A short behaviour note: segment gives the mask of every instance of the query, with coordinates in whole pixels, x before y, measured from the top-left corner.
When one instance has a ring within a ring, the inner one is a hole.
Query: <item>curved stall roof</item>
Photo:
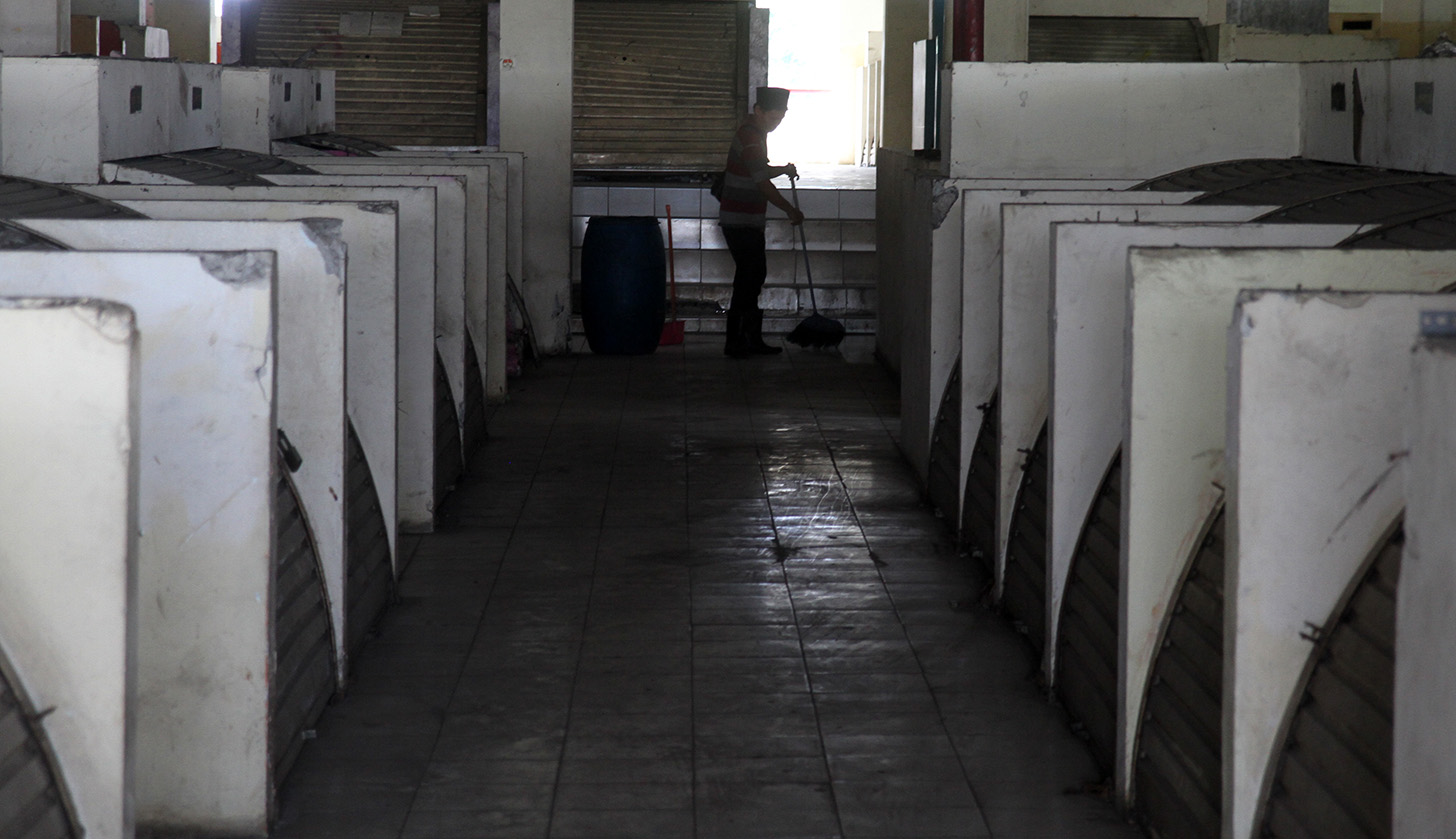
[[[269,186],[274,185],[261,176],[273,175],[315,174],[314,170],[282,158],[234,149],[214,148],[111,161],[115,165],[154,173],[196,185],[255,186]]]
[[[142,214],[109,201],[77,191],[71,187],[16,177],[0,176],[0,218],[145,218]]]

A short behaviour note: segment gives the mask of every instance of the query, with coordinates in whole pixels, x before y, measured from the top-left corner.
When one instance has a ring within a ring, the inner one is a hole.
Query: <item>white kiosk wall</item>
[[[1060,610],[1078,540],[1090,513],[1099,484],[1122,443],[1127,421],[1124,391],[1127,294],[1127,251],[1134,246],[1155,247],[1315,247],[1336,245],[1358,229],[1355,225],[1229,224],[1200,225],[1063,223],[1055,225],[1051,301],[1049,524],[1047,565],[1048,639],[1057,637]],[[1049,656],[1043,663],[1048,680],[1055,680],[1055,647],[1048,644]]]
[[[1222,205],[1166,205],[1156,200],[1158,192],[1119,193],[1152,198],[1145,204],[1116,205],[1099,203],[1003,204],[1002,209],[1000,325],[999,476],[996,564],[998,583],[1002,582],[1010,539],[1010,529],[1025,462],[1048,415],[1049,384],[1051,299],[1054,224],[1061,222],[1236,222],[1254,218],[1271,208]]]
[[[434,392],[435,274],[435,194],[431,187],[269,187],[181,186],[108,184],[84,188],[91,194],[125,203],[129,200],[177,200],[191,202],[194,208],[207,201],[221,207],[261,207],[267,202],[348,202],[361,207],[390,207],[396,210],[398,229],[395,271],[397,279],[398,416],[395,423],[398,436],[397,513],[400,527],[415,531],[429,531],[433,526],[434,511],[439,499],[435,498]],[[164,215],[177,219],[196,210],[156,211],[132,207],[154,217]],[[286,219],[298,217],[286,210],[280,215],[251,217]]]
[[[1132,757],[1126,722],[1137,718],[1161,618],[1170,606],[1178,576],[1226,484],[1227,330],[1239,290],[1254,288],[1328,287],[1337,279],[1341,290],[1388,291],[1434,291],[1456,283],[1456,267],[1444,253],[1377,250],[1133,249],[1129,253],[1129,312],[1127,352],[1128,423],[1123,442],[1124,463],[1121,619],[1120,694],[1127,700],[1119,713],[1119,766],[1125,771]],[[1227,806],[1238,803],[1227,820],[1237,837],[1247,835],[1252,826],[1251,796],[1236,790],[1225,796]],[[1224,759],[1225,773],[1237,770],[1248,751]],[[1262,767],[1238,777],[1241,784],[1252,783],[1264,773]]]
[[[49,741],[81,829],[98,838],[131,836],[135,825],[132,807],[135,681],[130,674],[136,655],[137,334],[134,312],[122,305],[103,300],[0,299],[0,420],[0,558],[0,650],[18,672],[18,685],[36,709],[55,709],[36,722]]]
[[[1300,76],[1298,64],[1134,63],[1006,63],[974,62],[953,64],[950,76],[950,177],[1149,178],[1210,161],[1263,157],[1297,157],[1301,150]]]
[[[299,156],[296,161],[324,174],[425,175],[449,175],[467,179],[467,273],[472,279],[467,285],[467,309],[472,336],[483,359],[487,398],[498,398],[505,395],[506,291],[509,275],[519,283],[525,278],[512,267],[511,255],[514,226],[520,222],[519,202],[511,206],[511,186],[520,182],[508,180],[506,163],[487,159],[454,160],[437,157],[323,157]]]
[[[78,250],[178,251],[199,246],[273,251],[278,259],[278,423],[304,459],[292,479],[304,506],[327,586],[339,676],[347,672],[346,618],[344,586],[346,561],[344,496],[346,483],[344,455],[346,446],[345,327],[345,248],[338,220],[316,219],[294,222],[35,219],[14,223]]]
[[[1456,516],[1451,516],[1453,489],[1450,465],[1456,462],[1456,429],[1450,419],[1456,415],[1456,340],[1445,334],[1417,344],[1411,362],[1412,411],[1407,433],[1405,546],[1398,589],[1393,786],[1394,838],[1401,839],[1456,835],[1456,728],[1448,724],[1456,713],[1456,668],[1450,667],[1450,651],[1456,643],[1456,611],[1450,607],[1456,596],[1456,562],[1452,561],[1452,546],[1456,544]]]
[[[134,308],[141,335],[139,370],[137,605],[135,800],[137,827],[222,834],[266,833],[271,791],[268,729],[275,444],[274,255],[260,252],[178,254],[0,252],[0,293],[85,296],[116,300]]]
[[[383,511],[391,553],[397,566],[397,516],[387,512],[397,509],[397,380],[398,376],[396,272],[397,211],[393,204],[362,204],[346,202],[124,200],[118,202],[150,217],[177,220],[260,220],[291,221],[322,218],[339,218],[348,256],[346,272],[346,405],[368,460]],[[100,194],[117,186],[85,187]]]
[[[466,191],[463,176],[441,176],[300,175],[268,175],[267,179],[282,186],[328,186],[383,187],[391,185],[432,188],[436,197],[436,228],[435,280],[436,298],[435,323],[436,346],[444,363],[456,405],[457,416],[463,420],[465,413],[465,369],[466,294],[467,282],[465,255],[467,243]]]
[[[1454,295],[1266,292],[1243,291],[1228,332],[1229,384],[1228,437],[1229,491],[1227,526],[1225,693],[1226,744],[1232,760],[1225,772],[1232,794],[1227,806],[1235,813],[1256,812],[1282,745],[1279,736],[1313,649],[1304,634],[1326,622],[1406,504],[1402,468],[1408,417],[1410,352],[1419,337],[1421,310],[1456,308]]]
[[[988,402],[998,387],[1000,374],[1002,270],[1002,206],[1006,204],[1183,204],[1202,193],[1164,192],[1128,192],[1103,188],[1059,189],[1046,186],[1057,182],[1043,181],[1024,189],[979,189],[962,191],[963,251],[961,306],[962,423],[961,430],[961,460],[958,481],[962,502],[972,454],[972,445],[981,431],[982,412],[964,409]]]
[[[934,420],[956,361],[961,354],[964,274],[968,251],[977,244],[966,240],[968,213],[975,215],[978,196],[997,194],[1026,194],[1029,189],[1109,190],[1132,185],[1133,181],[1071,181],[1063,180],[933,179],[923,173],[904,182],[907,202],[927,201],[930,209],[917,208],[911,216],[903,208],[885,207],[879,215],[897,220],[887,241],[885,228],[881,228],[880,265],[894,267],[881,272],[879,326],[881,351],[892,355],[901,383],[902,447],[922,483],[927,481]],[[922,234],[928,238],[929,260],[920,253]],[[876,201],[891,201],[882,182]],[[998,241],[985,252],[997,251]]]

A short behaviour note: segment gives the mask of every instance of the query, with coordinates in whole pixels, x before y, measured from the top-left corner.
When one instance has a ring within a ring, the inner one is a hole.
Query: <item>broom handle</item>
[[[668,258],[671,308],[671,316],[673,321],[677,321],[675,273],[671,206],[665,205],[667,221],[668,239]]]
[[[797,225],[803,252],[807,279],[811,297],[811,304],[814,314],[818,314],[816,297],[812,281],[812,274],[803,223]],[[790,177],[791,191],[795,208],[799,208],[796,185],[796,178]]]

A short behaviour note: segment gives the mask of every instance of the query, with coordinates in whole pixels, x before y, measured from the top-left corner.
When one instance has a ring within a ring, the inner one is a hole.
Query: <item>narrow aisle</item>
[[[1035,686],[1030,650],[999,617],[976,603],[987,582],[957,552],[949,529],[926,508],[897,448],[896,387],[878,366],[853,354],[790,351],[779,357],[735,361],[722,357],[719,338],[689,336],[687,344],[637,358],[579,355],[549,360],[513,384],[510,400],[491,416],[489,440],[443,511],[437,533],[408,539],[400,596],[359,658],[348,693],[329,709],[282,792],[276,839],[553,839],[626,837],[700,839],[943,837],[1046,839],[1140,836],[1103,801],[1085,748]]]

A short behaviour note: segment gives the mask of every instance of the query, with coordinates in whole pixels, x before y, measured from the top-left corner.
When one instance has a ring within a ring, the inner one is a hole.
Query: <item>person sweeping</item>
[[[719,223],[735,264],[732,298],[728,314],[724,354],[736,358],[781,353],[783,348],[765,343],[762,337],[763,312],[757,302],[767,277],[765,230],[767,205],[772,204],[786,213],[792,225],[801,225],[804,214],[778,192],[771,179],[782,175],[797,178],[795,165],[773,166],[768,164],[767,135],[778,127],[786,116],[789,91],[782,88],[758,87],[751,115],[735,131],[728,153],[720,196]]]

